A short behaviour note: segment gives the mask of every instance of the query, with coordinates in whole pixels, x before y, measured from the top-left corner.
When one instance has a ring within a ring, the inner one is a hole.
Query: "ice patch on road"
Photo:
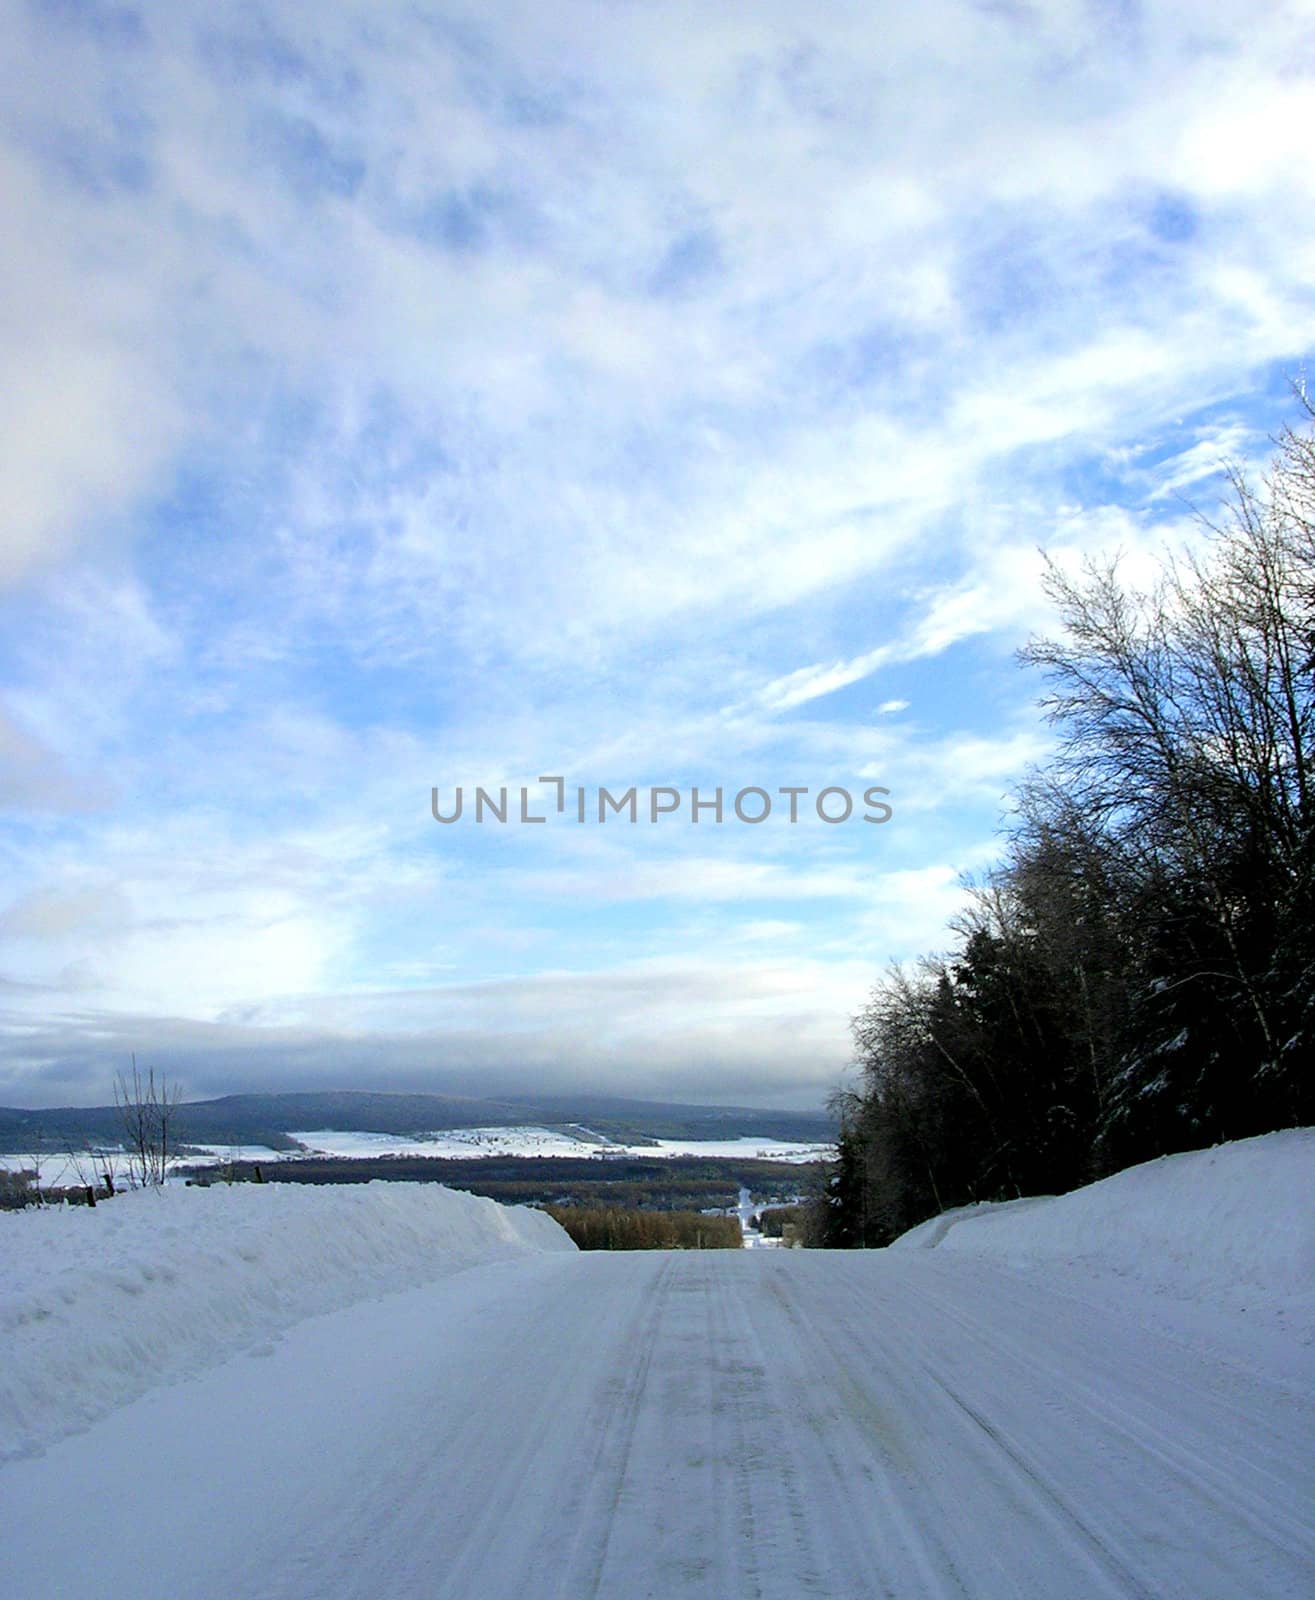
[[[1023,1267],[1065,1262],[1120,1275],[1187,1299],[1210,1300],[1236,1310],[1269,1312],[1309,1339],[1315,1335],[1315,1129],[1295,1129],[1163,1158],[1127,1170],[1065,1195],[958,1208],[924,1222],[894,1241],[892,1248],[938,1248],[965,1252]]]
[[[0,1215],[5,1281],[0,1313],[4,1363],[0,1379],[0,1458],[30,1452],[85,1425],[158,1384],[196,1373],[243,1350],[267,1347],[270,1337],[307,1316],[339,1308],[377,1294],[426,1282],[479,1262],[576,1247],[548,1215],[427,1184],[377,1182],[358,1186],[235,1185],[136,1192],[90,1207],[55,1207]]]

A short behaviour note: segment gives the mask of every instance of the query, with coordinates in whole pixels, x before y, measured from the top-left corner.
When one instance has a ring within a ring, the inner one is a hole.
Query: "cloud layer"
[[[1215,506],[1224,462],[1262,463],[1315,329],[1315,182],[1305,148],[1315,37],[1305,4],[974,4],[706,7],[228,4],[137,9],[92,0],[16,5],[0,76],[0,167],[8,243],[0,269],[0,351],[18,380],[0,393],[0,1008],[0,1102],[100,1098],[127,1049],[173,1068],[196,1093],[254,1081],[427,1083],[517,1072],[651,1092],[819,1101],[844,1067],[847,1018],[885,962],[937,944],[961,874],[987,863],[1004,796],[1047,741],[1010,652],[1046,620],[1040,561],[1120,548],[1135,569]],[[888,785],[896,814],[887,826],[438,828],[428,816],[430,786],[529,784],[548,772],[588,786]]]

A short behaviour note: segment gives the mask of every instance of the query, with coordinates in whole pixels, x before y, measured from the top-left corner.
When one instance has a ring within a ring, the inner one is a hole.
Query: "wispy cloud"
[[[560,7],[220,1],[147,10],[34,2],[14,9],[0,71],[0,177],[8,224],[0,281],[0,455],[0,973],[15,1004],[0,1098],[90,1093],[132,1033],[200,1062],[212,1088],[251,1072],[313,1073],[312,1037],[343,998],[341,1070],[423,1082],[425,1062],[460,1055],[475,1074],[509,1058],[494,1005],[438,1021],[428,1057],[401,1043],[399,991],[504,980],[535,1000],[533,1066],[729,1092],[753,1048],[780,1091],[817,1092],[790,1032],[836,1061],[855,969],[916,950],[990,846],[1003,795],[1047,745],[1012,650],[1048,619],[1043,564],[1119,548],[1136,573],[1212,508],[1222,462],[1259,466],[1315,329],[1315,178],[1305,151],[1310,22],[1301,4],[1222,0],[1186,21],[1175,7],[987,6],[943,0],[874,17],[861,7]],[[896,813],[884,828],[442,832],[426,813],[430,784],[525,782],[552,771],[586,784],[887,783]],[[778,1029],[646,972],[684,939],[741,995],[743,969],[717,951],[769,949],[813,987]],[[611,997],[653,984],[612,1034],[585,1002],[587,976]],[[534,986],[558,992],[563,948],[579,981],[567,1023]]]

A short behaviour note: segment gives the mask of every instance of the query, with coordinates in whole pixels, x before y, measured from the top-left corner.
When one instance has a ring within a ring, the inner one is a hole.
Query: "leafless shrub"
[[[165,1181],[169,1160],[176,1144],[176,1112],[181,1092],[179,1086],[162,1075],[158,1080],[152,1067],[143,1079],[133,1055],[131,1075],[121,1072],[116,1079],[114,1089],[115,1104],[121,1115],[125,1136],[127,1176],[133,1187],[161,1187]]]

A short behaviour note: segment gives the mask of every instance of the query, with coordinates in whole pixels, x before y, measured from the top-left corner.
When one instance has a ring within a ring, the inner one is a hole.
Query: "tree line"
[[[1149,586],[1134,587],[1115,558],[1067,574],[1051,564],[1046,582],[1060,621],[1055,636],[1033,639],[1020,658],[1044,674],[1043,706],[1058,735],[1054,752],[1014,797],[1001,865],[973,889],[950,951],[889,972],[853,1023],[861,1087],[836,1099],[843,1131],[817,1219],[820,1240],[832,1245],[882,1245],[921,1219],[958,1204],[1064,1191],[1152,1157],[1315,1121],[1311,1066],[1315,1013],[1315,438],[1286,429],[1263,482],[1233,472],[1226,506],[1198,552],[1163,557]]]
[[[584,1207],[549,1205],[541,1207],[559,1223],[581,1250],[708,1249],[742,1248],[743,1237],[737,1216],[701,1214],[697,1212],[628,1210],[609,1207]]]
[[[502,1155],[464,1158],[414,1156],[340,1157],[305,1157],[268,1164],[263,1173],[268,1181],[321,1184],[358,1183],[378,1180],[435,1182],[510,1204],[547,1203],[609,1209],[653,1211],[735,1209],[741,1187],[749,1188],[756,1201],[787,1198],[796,1194],[809,1169],[798,1164],[732,1157],[546,1157]],[[238,1181],[252,1177],[253,1162],[240,1160],[227,1164]],[[213,1167],[181,1167],[183,1174],[204,1180]]]

